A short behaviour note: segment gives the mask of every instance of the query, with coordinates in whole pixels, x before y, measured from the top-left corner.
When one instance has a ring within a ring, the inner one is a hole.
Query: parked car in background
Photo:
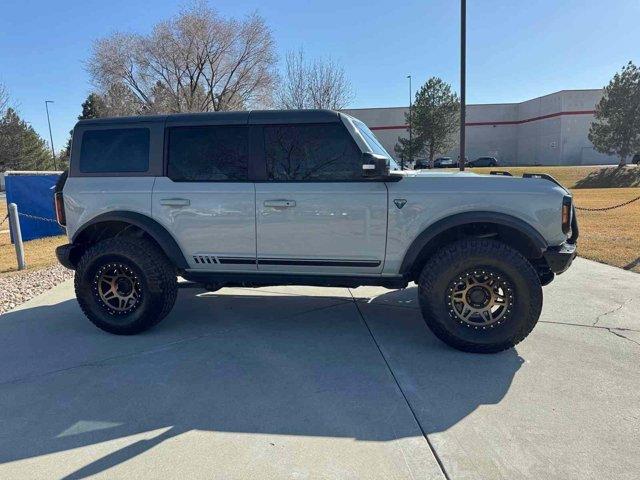
[[[429,161],[428,159],[417,159],[414,164],[414,170],[428,169],[430,168]]]
[[[632,163],[637,164],[635,165],[640,165],[640,153],[638,153],[633,156]]]
[[[434,160],[434,168],[451,168],[455,167],[455,165],[452,158],[450,157],[440,157]]]
[[[467,163],[468,167],[495,167],[499,165],[498,160],[494,157],[480,157],[476,159]]]

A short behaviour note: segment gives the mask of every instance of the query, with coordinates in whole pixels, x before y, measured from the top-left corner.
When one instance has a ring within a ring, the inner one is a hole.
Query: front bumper
[[[65,244],[56,248],[55,252],[58,260],[60,264],[69,269],[75,270],[75,265],[74,250],[76,249],[76,245],[70,244]]]
[[[562,273],[568,269],[577,255],[577,247],[575,243],[566,242],[558,246],[549,247],[544,253],[544,257],[551,271],[557,274]]]

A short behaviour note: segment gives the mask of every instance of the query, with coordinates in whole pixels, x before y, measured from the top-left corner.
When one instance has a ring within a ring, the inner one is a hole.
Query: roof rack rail
[[[507,176],[513,176],[510,172],[506,171],[492,171],[491,170],[490,175]]]

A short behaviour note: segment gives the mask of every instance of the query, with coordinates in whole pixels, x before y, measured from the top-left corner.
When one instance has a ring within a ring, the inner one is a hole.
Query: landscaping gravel
[[[0,277],[0,314],[9,311],[32,298],[52,288],[58,284],[68,279],[73,278],[73,271],[65,268],[60,265],[57,265],[46,268],[24,272],[20,272]]]

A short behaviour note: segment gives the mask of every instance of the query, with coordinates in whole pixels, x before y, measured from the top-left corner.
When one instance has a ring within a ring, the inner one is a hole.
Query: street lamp
[[[409,160],[411,164],[413,162],[412,149],[412,89],[411,82],[412,78],[411,75],[407,75],[409,82]],[[401,169],[404,169],[404,161],[402,161]]]
[[[45,106],[47,115],[48,125],[50,137],[51,147],[53,159],[54,167],[55,170],[57,170],[57,165],[55,152],[53,142],[51,126],[49,114],[48,105],[50,103],[54,103],[53,101],[49,100],[45,100]]]
[[[460,77],[461,106],[460,117],[460,150],[459,167],[460,171],[464,171],[466,154],[465,149],[466,102],[466,0],[461,0],[461,54]]]

